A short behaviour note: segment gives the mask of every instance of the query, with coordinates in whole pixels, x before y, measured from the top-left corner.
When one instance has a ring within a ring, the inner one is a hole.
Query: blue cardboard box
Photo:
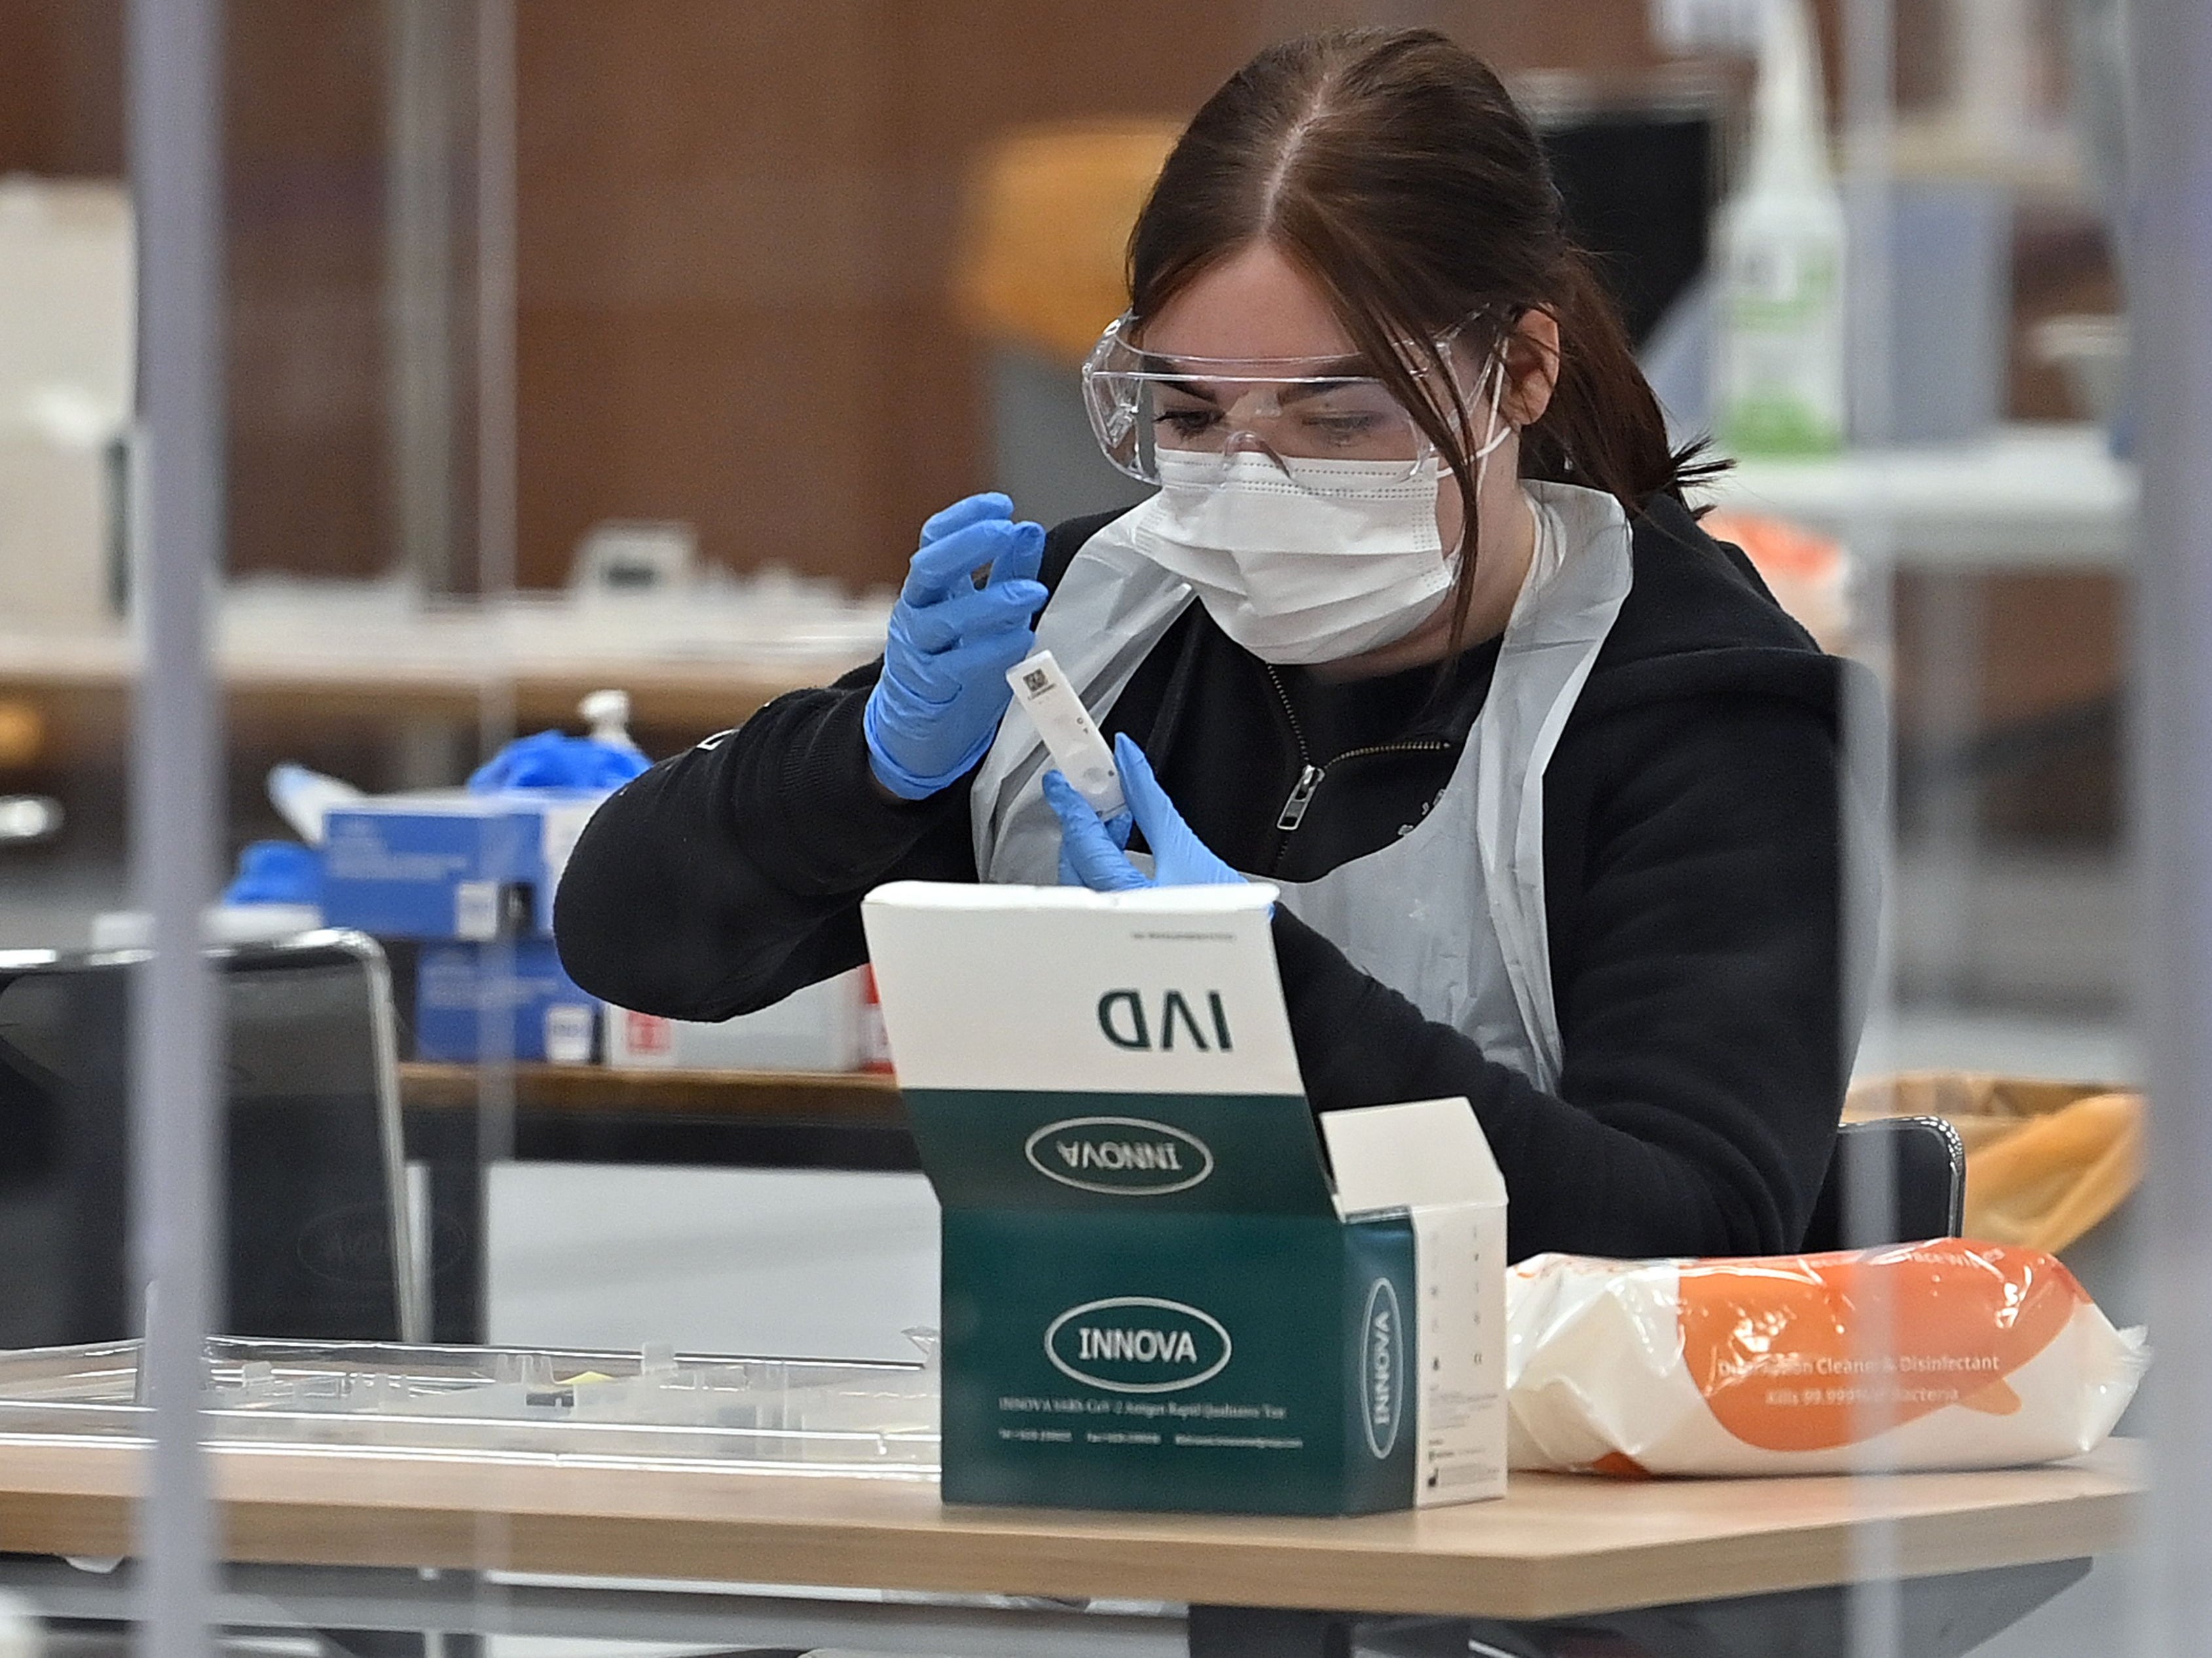
[[[471,794],[459,790],[374,797],[331,810],[325,819],[324,910],[325,924],[392,938],[482,941],[514,932],[550,933],[554,887],[582,827],[605,796],[603,793]]]
[[[416,1006],[416,1056],[428,1060],[466,1064],[492,1059],[577,1064],[591,1062],[600,1005],[565,975],[550,938],[526,937],[483,943],[460,942],[425,944],[418,957]]]

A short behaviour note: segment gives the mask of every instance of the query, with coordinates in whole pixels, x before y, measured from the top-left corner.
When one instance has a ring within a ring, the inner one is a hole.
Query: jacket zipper
[[[1313,796],[1326,774],[1325,768],[1308,762],[1304,764],[1300,774],[1281,809],[1276,825],[1279,830],[1285,832],[1295,831],[1299,826]]]
[[[1301,770],[1279,814],[1275,828],[1283,834],[1297,831],[1328,769],[1349,760],[1388,753],[1446,750],[1452,745],[1441,738],[1419,738],[1356,747],[1336,755],[1324,765],[1314,763],[1302,728],[1275,665],[1269,664],[1267,671],[1285,714],[1301,764]]]

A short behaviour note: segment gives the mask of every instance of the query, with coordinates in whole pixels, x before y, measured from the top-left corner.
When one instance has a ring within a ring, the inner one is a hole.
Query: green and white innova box
[[[1267,922],[1274,890],[1259,884],[1102,895],[1075,889],[898,883],[871,894],[863,912],[893,1059],[926,1169],[942,1204],[943,1492],[951,1502],[1310,1514],[1356,1513],[1497,1497],[1504,1491],[1504,1191],[1486,1141],[1464,1099],[1327,1113],[1318,1131],[1302,1090]]]

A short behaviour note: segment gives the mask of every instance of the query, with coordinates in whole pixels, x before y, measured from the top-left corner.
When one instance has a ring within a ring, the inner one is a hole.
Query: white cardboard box
[[[860,1068],[866,1057],[866,969],[861,968],[805,987],[768,1008],[720,1023],[685,1022],[607,1006],[604,1048],[607,1065],[623,1069],[687,1068],[772,1071],[849,1071]]]
[[[1468,1101],[1451,1099],[1313,1114],[1302,1091],[1261,884],[1095,894],[1079,890],[898,883],[872,892],[862,908],[893,1058],[925,1169],[943,1206],[944,1492],[948,1501],[1334,1515],[1455,1503],[1502,1495],[1506,1477],[1504,1184]]]

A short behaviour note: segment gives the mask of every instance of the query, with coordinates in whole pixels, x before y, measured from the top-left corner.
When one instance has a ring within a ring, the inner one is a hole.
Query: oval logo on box
[[[1128,1394],[1166,1394],[1198,1386],[1219,1374],[1229,1363],[1233,1346],[1228,1331],[1218,1321],[1195,1307],[1156,1297],[1127,1297],[1090,1302],[1066,1310],[1044,1332],[1044,1351],[1054,1366],[1076,1381],[1109,1391]]]
[[[311,1218],[298,1233],[295,1248],[299,1263],[315,1276],[337,1283],[387,1287],[393,1284],[392,1220],[388,1209],[377,1203],[362,1203],[326,1211]]]
[[[1208,1178],[1215,1164],[1210,1149],[1193,1134],[1162,1123],[1133,1117],[1088,1116],[1054,1122],[1036,1130],[1024,1143],[1024,1156],[1035,1169],[1057,1182],[1082,1190],[1116,1196],[1153,1196],[1188,1190]]]
[[[1399,1435],[1406,1392],[1406,1351],[1398,1297],[1388,1278],[1376,1278],[1368,1292],[1362,1321],[1364,1398],[1362,1416],[1367,1445],[1374,1459],[1388,1459]]]

